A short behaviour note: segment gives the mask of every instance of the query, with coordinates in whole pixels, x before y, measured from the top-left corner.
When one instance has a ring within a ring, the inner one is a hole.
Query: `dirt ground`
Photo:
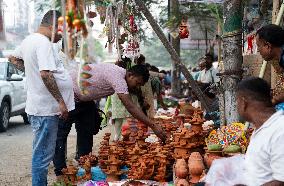
[[[10,127],[7,132],[0,133],[0,186],[31,186],[31,163],[32,141],[33,137],[31,127],[24,124],[21,117],[15,117],[10,119]],[[73,160],[76,148],[76,134],[74,126],[68,137],[67,156],[69,160]],[[102,138],[106,132],[110,132],[110,127],[106,127],[95,136],[94,137],[94,143],[93,152],[97,153]],[[55,180],[55,176],[53,172],[53,165],[51,164],[49,168],[48,182],[50,186]]]

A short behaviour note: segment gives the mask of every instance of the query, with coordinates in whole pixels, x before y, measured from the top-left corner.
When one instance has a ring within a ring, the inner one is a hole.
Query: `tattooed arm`
[[[24,62],[22,59],[17,58],[13,56],[9,56],[8,60],[11,62],[9,63],[11,63],[19,70],[23,72],[25,71]]]
[[[40,73],[43,81],[48,90],[51,94],[56,100],[59,104],[60,112],[61,112],[61,116],[63,119],[67,119],[68,117],[68,111],[66,105],[60,92],[54,77],[52,72],[50,71],[41,71]]]

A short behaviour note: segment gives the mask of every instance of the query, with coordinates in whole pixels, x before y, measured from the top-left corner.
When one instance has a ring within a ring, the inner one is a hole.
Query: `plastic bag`
[[[214,160],[205,179],[206,185],[211,186],[232,186],[238,184],[246,184],[245,167],[245,156],[243,155],[237,155],[229,158],[225,158]]]

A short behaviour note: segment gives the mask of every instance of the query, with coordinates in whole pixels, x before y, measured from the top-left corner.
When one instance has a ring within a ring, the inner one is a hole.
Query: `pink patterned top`
[[[73,81],[74,87],[75,96],[81,101],[87,101],[96,100],[105,97],[109,96],[115,93],[128,94],[128,88],[127,83],[125,79],[126,75],[126,70],[113,64],[100,63],[98,64],[88,64],[86,68],[83,68],[83,73],[85,73],[85,77],[81,75],[80,80],[81,86],[83,86],[86,91],[85,95],[81,92],[77,82],[78,73],[78,69],[74,68],[69,71]]]

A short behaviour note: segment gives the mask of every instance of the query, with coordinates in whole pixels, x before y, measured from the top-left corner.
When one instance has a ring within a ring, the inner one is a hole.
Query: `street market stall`
[[[160,111],[154,118],[156,125],[161,125],[168,134],[168,139],[163,143],[142,123],[136,120],[129,119],[123,130],[123,137],[121,141],[111,142],[111,133],[106,133],[102,141],[98,154],[93,154],[81,157],[78,164],[70,163],[67,168],[63,170],[65,185],[137,185],[193,185],[199,182],[205,175],[214,160],[239,154],[245,153],[251,132],[243,123],[235,123],[217,129],[213,122],[204,120],[205,112],[210,113],[211,109],[203,95],[185,66],[181,62],[179,56],[170,44],[146,7],[140,0],[118,1],[107,1],[97,0],[95,2],[97,11],[104,26],[103,36],[108,38],[106,46],[110,52],[115,49],[119,60],[123,56],[133,59],[140,56],[140,47],[138,29],[135,19],[138,11],[142,11],[176,63],[180,65],[182,71],[201,103],[194,107],[186,101],[180,101],[178,107],[171,109],[175,112]],[[90,77],[88,63],[95,62],[88,58],[90,54],[86,52],[84,47],[88,46],[87,37],[91,18],[96,16],[94,12],[85,12],[83,1],[68,0],[62,6],[64,11],[63,16],[58,19],[59,31],[63,33],[67,54],[70,59],[74,59],[77,42],[80,42],[80,60],[78,84],[83,94],[88,94],[86,88],[92,84],[88,81]],[[180,31],[181,37],[187,37],[188,31],[185,25],[181,25]]]
[[[193,185],[199,182],[205,175],[214,160],[239,154],[245,153],[248,143],[251,130],[246,129],[244,124],[239,123],[235,123],[230,126],[214,129],[213,121],[206,121],[203,116],[204,114],[201,108],[196,108],[181,100],[179,106],[180,109],[174,108],[169,111],[160,110],[155,117],[155,123],[162,126],[167,132],[169,137],[165,143],[161,143],[158,139],[144,124],[133,119],[129,119],[125,124],[122,131],[123,139],[112,143],[110,133],[106,133],[101,142],[101,146],[97,155],[92,154],[87,156],[81,157],[78,165],[70,164],[64,171],[64,183],[74,185],[84,185],[88,186],[95,185],[173,185]]]

